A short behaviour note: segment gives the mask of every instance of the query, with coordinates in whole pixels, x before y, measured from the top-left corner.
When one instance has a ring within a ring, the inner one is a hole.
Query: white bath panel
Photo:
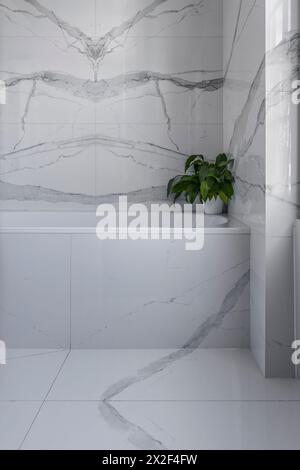
[[[95,235],[74,235],[72,242],[72,348],[177,348],[192,345],[207,347],[248,347],[249,340],[249,236],[245,234],[210,234],[205,236],[204,248],[200,251],[186,252],[184,241],[118,240],[99,241]]]
[[[69,236],[60,235],[34,234],[18,233],[20,234],[1,234],[0,239],[0,323],[1,339],[5,341],[8,348],[68,348],[70,343],[70,243]]]

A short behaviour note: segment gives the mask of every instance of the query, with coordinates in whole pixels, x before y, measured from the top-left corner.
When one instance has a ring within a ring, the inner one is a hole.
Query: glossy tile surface
[[[67,355],[67,351],[39,350],[27,350],[9,350],[7,356],[7,364],[0,367],[0,401],[8,401],[17,400],[28,401],[43,400],[46,396],[55,378]]]
[[[21,361],[22,369],[28,372],[34,358],[39,358],[43,373],[52,378],[39,396],[31,394],[37,401],[12,401],[15,396],[15,388],[24,388],[24,379],[21,373],[15,374],[15,379],[6,390],[5,401],[0,401],[0,447],[6,449],[16,448],[29,449],[146,449],[299,449],[300,413],[300,382],[289,380],[267,380],[263,378],[249,352],[242,350],[149,350],[71,351],[66,360],[67,351],[59,353],[61,361],[54,364],[48,359],[58,354],[54,351],[27,351],[27,358],[22,351],[9,351],[9,360],[4,369],[14,368],[13,362]],[[36,384],[31,379],[32,387],[36,389]],[[36,371],[36,375],[41,375],[41,371]]]
[[[0,323],[1,339],[5,341],[8,348],[42,348],[61,349],[68,348],[70,343],[70,242],[68,236],[60,235],[56,236],[19,233],[21,234],[0,234]]]
[[[266,138],[265,117],[264,113],[266,92],[265,79],[265,39],[266,33],[265,10],[265,0],[251,1],[228,0],[223,11],[223,52],[225,80],[223,94],[223,117],[224,147],[235,159],[235,172],[236,176],[235,195],[230,204],[229,212],[242,220],[251,227],[250,298],[251,312],[251,347],[261,370],[265,373],[266,357],[266,333],[264,329],[266,310],[265,298],[266,292],[265,271],[265,250],[266,174]],[[261,264],[259,276],[257,272],[256,264]]]
[[[73,235],[72,242],[72,348],[142,348],[179,348],[197,341],[199,347],[249,347],[249,236],[245,234],[205,234],[203,250],[186,252],[184,240],[172,240],[110,240],[100,241],[93,235]]]
[[[230,206],[230,211],[251,226],[260,227],[264,224],[265,202],[265,126],[263,113],[265,98],[265,0],[251,1],[228,0],[223,11],[223,50],[224,72],[225,78],[223,96],[224,150],[230,153],[235,159],[235,169],[236,175],[235,196]]]
[[[7,227],[0,235],[0,323],[1,337],[9,347],[30,348],[68,348],[72,342],[72,348],[178,348],[194,340],[194,334],[199,338],[199,346],[206,348],[211,347],[249,347],[250,314],[249,309],[249,234],[245,228],[231,222],[225,225],[213,227],[211,220],[205,221],[210,227],[205,228],[203,249],[189,252],[183,240],[142,240],[98,240],[95,233],[97,220],[94,214],[83,214],[41,213],[14,214],[7,212],[0,216],[2,226]]]
[[[41,402],[0,401],[0,450],[15,450],[19,448],[41,405]]]
[[[220,0],[133,0],[104,2],[99,0],[76,1],[64,0],[45,1],[5,0],[0,4],[0,60],[7,89],[7,106],[0,111],[0,187],[2,198],[1,205],[5,208],[56,209],[92,207],[104,199],[111,200],[117,194],[127,194],[134,200],[165,199],[165,186],[170,177],[182,171],[186,155],[200,150],[212,157],[222,150],[222,5]]]
[[[52,400],[97,400],[101,399],[110,401],[129,400],[175,400],[179,401],[208,400],[244,401],[251,400],[300,400],[300,382],[292,379],[288,380],[280,379],[265,379],[258,369],[249,351],[245,350],[204,350],[175,350],[110,350],[104,351],[94,350],[90,351],[72,350],[64,365],[63,373],[59,375],[47,399]]]
[[[294,339],[294,321],[291,264],[292,227],[299,214],[299,165],[298,160],[299,108],[293,102],[294,81],[299,78],[298,56],[299,44],[299,1],[267,0],[250,1],[228,0],[223,11],[224,55],[223,117],[225,149],[236,159],[235,168],[236,175],[235,196],[230,205],[230,212],[251,226],[251,347],[262,371],[269,377],[284,377],[293,375],[290,359],[290,347]],[[258,257],[262,259],[259,276],[256,269]]]
[[[122,415],[122,425],[113,422],[108,424],[105,414],[95,402],[49,402],[45,404],[33,428],[21,449],[119,449],[170,450],[175,449],[186,450],[193,449],[198,450],[263,449],[299,449],[299,432],[300,404],[283,402],[173,402],[125,402],[117,402],[116,412]]]

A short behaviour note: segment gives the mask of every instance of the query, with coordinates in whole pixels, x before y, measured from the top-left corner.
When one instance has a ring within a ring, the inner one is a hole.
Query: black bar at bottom
[[[123,451],[116,451],[0,451],[0,466],[4,469],[4,465],[18,464],[23,465],[27,463],[50,466],[60,464],[70,464],[72,463],[90,468],[106,467],[110,465],[119,466],[126,468],[136,468],[147,465],[150,467],[159,465],[166,466],[175,466],[188,465],[192,467],[199,467],[208,464],[208,465],[217,464],[224,466],[224,464],[236,465],[254,464],[258,463],[261,465],[264,460],[270,464],[273,458],[276,459],[276,464],[282,463],[286,468],[289,463],[295,463],[299,464],[299,457],[297,452],[291,452],[279,451],[275,452],[267,451],[172,451]]]

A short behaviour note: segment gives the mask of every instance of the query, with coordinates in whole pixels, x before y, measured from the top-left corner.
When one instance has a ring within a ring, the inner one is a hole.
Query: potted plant
[[[228,204],[234,193],[234,177],[232,171],[234,160],[229,158],[225,153],[217,155],[215,162],[211,162],[205,159],[203,155],[192,155],[188,157],[185,166],[185,174],[176,176],[169,181],[167,189],[168,197],[173,194],[175,203],[178,198],[183,196],[188,204],[200,203],[204,203],[204,209],[206,214],[219,214],[223,212],[224,204]]]

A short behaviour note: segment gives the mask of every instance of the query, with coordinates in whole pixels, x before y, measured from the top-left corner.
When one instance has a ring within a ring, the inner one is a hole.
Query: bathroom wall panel
[[[273,377],[284,377],[294,375],[291,360],[294,329],[292,263],[292,230],[295,219],[299,216],[298,185],[299,181],[298,146],[299,123],[298,114],[299,107],[292,103],[292,81],[299,78],[299,5],[296,0],[245,2],[230,0],[224,10],[224,58],[229,57],[224,63],[226,78],[224,85],[224,146],[236,159],[236,195],[230,206],[230,212],[251,226],[251,340],[253,352],[264,374]],[[259,257],[263,262],[257,263]],[[231,36],[226,33],[231,30]]]
[[[92,208],[103,199],[110,200],[117,194],[125,193],[137,200],[165,198],[165,186],[170,177],[182,170],[186,155],[191,151],[201,152],[213,158],[222,148],[222,2],[218,0],[189,1],[185,0],[122,0],[106,2],[98,0],[64,0],[46,1],[4,0],[0,6],[0,49],[1,79],[5,79],[7,86],[7,105],[0,110],[0,128],[5,136],[5,148],[1,148],[0,191],[2,209],[73,209]]]
[[[299,2],[295,0],[273,2],[266,0],[267,17],[266,26],[266,85],[267,89],[266,106],[266,188],[266,243],[267,247],[266,270],[267,275],[266,308],[266,340],[267,376],[294,376],[295,370],[291,358],[293,353],[292,344],[295,338],[293,294],[293,227],[295,221],[299,216],[299,105],[294,103],[292,97],[294,80],[299,80],[299,31],[300,17]]]
[[[224,149],[235,158],[235,170],[236,174],[235,195],[229,207],[229,212],[251,226],[251,347],[254,355],[262,371],[265,372],[266,360],[266,318],[265,227],[265,208],[266,166],[265,148],[266,144],[265,117],[265,101],[266,97],[265,82],[265,1],[261,0],[254,2],[250,0],[241,1],[237,0],[228,0],[223,11],[223,26],[224,40],[223,44],[224,60],[223,66],[225,78],[223,100],[223,112],[224,132],[223,137]]]
[[[265,138],[264,115],[265,91],[265,70],[264,66],[265,50],[265,1],[261,0],[255,2],[248,0],[241,2],[237,0],[228,0],[224,9],[224,40],[223,44],[224,60],[223,66],[225,76],[223,110],[224,132],[224,148],[236,159],[236,193],[230,207],[231,213],[235,215],[257,230],[264,232],[265,200]]]
[[[266,241],[267,251],[266,304],[267,308],[266,325],[266,375],[278,377],[293,377],[295,373],[295,367],[292,362],[291,358],[294,351],[291,346],[295,338],[294,323],[293,271],[293,241],[292,237],[267,237]]]
[[[203,36],[208,37],[219,36],[222,28],[222,12],[219,0],[209,0],[189,2],[188,0],[172,0],[172,2],[164,0],[158,3],[154,13],[147,15],[140,21],[134,23],[128,34],[129,37],[168,36]],[[96,31],[97,35],[102,35],[106,33],[117,24],[121,24],[129,18],[133,17],[137,11],[149,6],[154,2],[146,0],[111,0],[110,3],[99,0],[95,3],[96,9],[96,20],[97,18]],[[172,13],[166,14],[166,10],[173,10],[173,18]],[[176,9],[179,13],[179,16],[174,16]]]
[[[93,235],[73,235],[72,250],[72,348],[178,348],[183,346],[216,347],[249,347],[249,235],[206,235],[204,247],[201,251],[187,252],[183,241],[134,241],[130,240],[118,241],[100,241]]]
[[[44,348],[53,349],[68,348],[70,343],[70,237],[67,235],[21,234],[0,234],[0,325],[1,339],[6,342],[7,347],[14,348]]]

